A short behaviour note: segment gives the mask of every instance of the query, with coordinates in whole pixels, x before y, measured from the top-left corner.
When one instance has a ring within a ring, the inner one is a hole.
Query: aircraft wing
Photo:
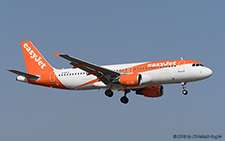
[[[110,83],[113,79],[120,75],[120,73],[114,71],[97,65],[90,63],[86,61],[84,61],[80,59],[75,58],[65,54],[61,54],[54,52],[56,53],[56,57],[60,56],[61,57],[67,60],[71,61],[71,63],[69,63],[75,67],[72,68],[78,68],[83,70],[89,73],[86,75],[90,75],[90,74],[94,75],[100,79],[102,78],[106,78],[104,81],[104,79],[102,80],[106,85]]]

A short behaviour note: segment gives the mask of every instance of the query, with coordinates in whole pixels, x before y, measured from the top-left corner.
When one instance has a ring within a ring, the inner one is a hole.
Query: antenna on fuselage
[[[181,59],[182,60],[184,60],[182,56]]]

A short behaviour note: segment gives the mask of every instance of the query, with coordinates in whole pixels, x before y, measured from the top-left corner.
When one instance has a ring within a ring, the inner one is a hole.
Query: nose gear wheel
[[[181,84],[183,89],[182,93],[184,94],[182,95],[187,95],[188,93],[188,91],[186,89],[186,82],[182,82]]]

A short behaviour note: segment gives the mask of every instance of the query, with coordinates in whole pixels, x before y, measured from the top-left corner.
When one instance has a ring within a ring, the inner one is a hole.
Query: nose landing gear
[[[182,93],[184,94],[182,95],[187,95],[188,93],[189,92],[185,89],[186,87],[186,82],[182,82],[181,84],[183,89]]]
[[[182,92],[185,96],[186,94],[187,96],[188,92],[187,90],[183,90]]]

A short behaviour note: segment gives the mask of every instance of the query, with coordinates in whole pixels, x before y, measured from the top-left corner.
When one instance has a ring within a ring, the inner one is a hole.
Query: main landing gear
[[[189,94],[187,93],[189,92],[185,89],[186,87],[186,82],[182,82],[181,84],[183,89],[182,93],[185,95]]]
[[[113,95],[113,91],[110,89],[109,89],[105,91],[105,95],[109,97],[112,97]]]
[[[125,92],[124,91],[124,96],[122,96],[120,100],[123,104],[127,104],[129,101],[129,100],[126,95],[131,91],[129,90],[124,90]]]
[[[123,104],[127,104],[129,101],[129,100],[126,95],[131,91],[129,90],[124,90],[124,96],[121,97],[120,100]],[[105,95],[109,97],[112,97],[113,95],[113,91],[111,89],[107,89],[105,92]]]

